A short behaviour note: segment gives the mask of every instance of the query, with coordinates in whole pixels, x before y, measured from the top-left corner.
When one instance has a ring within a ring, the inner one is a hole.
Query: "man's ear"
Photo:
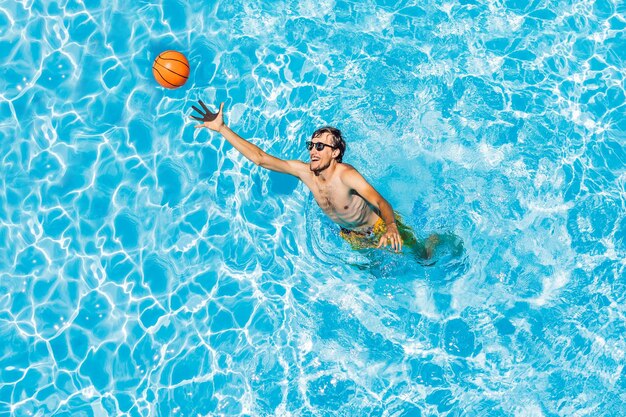
[[[334,149],[333,152],[333,159],[335,159],[339,156],[340,152],[340,150],[336,149]]]

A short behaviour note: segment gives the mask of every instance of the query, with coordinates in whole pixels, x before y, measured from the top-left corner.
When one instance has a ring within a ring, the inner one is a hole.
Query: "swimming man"
[[[219,133],[236,149],[244,156],[257,165],[273,171],[289,174],[301,180],[311,191],[318,205],[330,218],[341,227],[341,236],[350,242],[353,248],[389,246],[397,252],[402,250],[403,238],[410,244],[415,244],[415,239],[410,229],[402,224],[390,205],[365,179],[353,166],[342,162],[346,144],[339,130],[331,127],[324,127],[314,132],[310,141],[306,143],[310,158],[309,164],[298,160],[283,160],[271,155],[239,136],[224,123],[222,102],[218,113],[213,113],[199,100],[203,110],[193,106],[191,107],[201,115],[191,117],[202,122],[195,128],[206,128]]]

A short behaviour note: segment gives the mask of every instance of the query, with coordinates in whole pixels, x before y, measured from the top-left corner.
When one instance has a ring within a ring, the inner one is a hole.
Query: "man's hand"
[[[195,128],[200,128],[205,127],[215,131],[219,132],[224,125],[223,116],[223,109],[224,103],[222,102],[219,109],[218,113],[212,113],[202,101],[203,100],[199,100],[199,104],[202,106],[203,110],[201,110],[195,106],[192,106],[192,109],[196,111],[200,116],[200,117],[192,115],[190,117],[203,123],[195,126]]]
[[[402,251],[402,239],[398,231],[397,227],[395,223],[390,223],[392,224],[387,225],[387,230],[385,234],[381,238],[377,247],[378,248],[384,246],[391,245],[391,248],[397,252]]]

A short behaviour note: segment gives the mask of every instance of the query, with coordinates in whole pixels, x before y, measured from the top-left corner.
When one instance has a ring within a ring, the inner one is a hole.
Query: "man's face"
[[[333,136],[329,133],[324,133],[321,135],[310,140],[312,141],[313,147],[309,152],[310,158],[310,170],[316,172],[320,172],[329,167],[333,157],[334,148],[332,147],[333,143]],[[329,146],[323,146],[323,149],[319,150],[317,148],[323,145],[317,145],[318,143]]]

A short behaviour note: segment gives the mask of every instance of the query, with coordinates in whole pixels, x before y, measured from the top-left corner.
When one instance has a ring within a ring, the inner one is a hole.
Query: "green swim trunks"
[[[350,244],[352,248],[356,250],[360,249],[373,248],[377,247],[381,237],[386,233],[387,229],[385,222],[379,217],[376,223],[365,231],[355,231],[343,228],[340,231],[340,236]],[[414,246],[417,242],[413,230],[408,226],[404,225],[399,215],[395,212],[395,219],[397,227],[403,242],[403,246]]]

